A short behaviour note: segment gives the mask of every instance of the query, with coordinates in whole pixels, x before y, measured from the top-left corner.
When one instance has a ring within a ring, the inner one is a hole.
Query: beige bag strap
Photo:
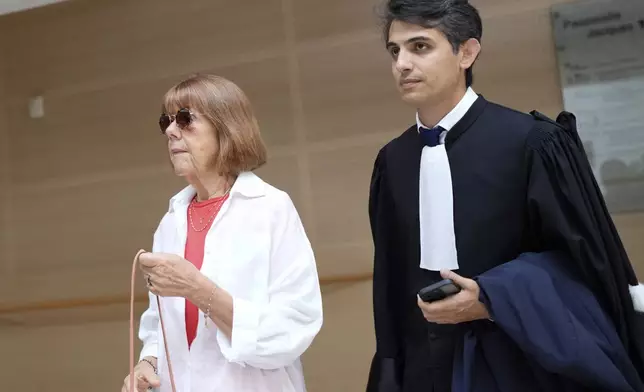
[[[134,357],[135,359],[134,350],[134,300],[135,280],[136,272],[139,256],[146,251],[140,249],[134,257],[131,279],[130,317],[130,331],[129,344],[130,366],[130,391],[134,392],[138,390],[134,388],[135,383],[134,370]],[[165,351],[172,391],[176,392],[176,388],[167,344],[166,334],[159,297],[157,295],[156,298],[163,337]]]

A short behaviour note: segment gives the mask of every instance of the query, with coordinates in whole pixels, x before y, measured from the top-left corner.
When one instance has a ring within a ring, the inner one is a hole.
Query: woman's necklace
[[[197,228],[195,225],[193,216],[197,213],[195,211],[196,209],[195,205],[196,197],[190,204],[188,210],[189,220],[192,228],[197,232],[201,232],[205,230],[211,223],[217,215],[218,212],[225,201],[226,200],[230,190],[230,187],[223,195],[219,197],[217,201],[213,202],[211,207],[205,215],[208,218],[206,223],[204,225],[204,217],[200,216],[199,219],[199,224],[200,228]]]

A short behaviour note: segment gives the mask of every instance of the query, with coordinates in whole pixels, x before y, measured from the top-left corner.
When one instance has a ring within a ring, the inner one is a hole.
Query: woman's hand
[[[134,370],[135,384],[136,391],[130,391],[130,374],[125,378],[121,392],[145,392],[150,388],[156,388],[160,386],[160,380],[151,364],[143,360],[135,366]],[[144,358],[156,364],[156,358],[152,357],[146,357]]]
[[[200,273],[192,263],[185,259],[174,254],[162,253],[151,253],[142,253],[139,257],[139,264],[148,288],[153,294],[168,297],[180,297],[187,298],[193,289],[196,281]]]

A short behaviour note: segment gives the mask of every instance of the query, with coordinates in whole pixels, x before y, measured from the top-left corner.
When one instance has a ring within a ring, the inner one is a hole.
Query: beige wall
[[[325,278],[370,273],[372,253],[365,205],[371,167],[377,149],[413,121],[413,112],[399,102],[390,76],[387,56],[383,49],[373,13],[374,0],[267,0],[235,3],[206,1],[177,2],[145,0],[95,0],[70,2],[0,18],[0,129],[0,200],[3,204],[0,274],[0,299],[7,304],[127,295],[132,254],[140,247],[149,247],[152,233],[170,197],[181,184],[168,172],[163,141],[156,125],[161,94],[173,83],[193,71],[211,71],[232,79],[245,89],[253,101],[270,151],[270,162],[259,174],[293,196],[315,247],[321,276]],[[127,308],[124,304],[82,309],[0,314],[0,347],[18,354],[0,358],[0,379],[5,390],[114,391],[127,370]],[[484,19],[483,54],[475,69],[475,89],[489,98],[522,110],[536,109],[553,116],[562,108],[547,8],[553,0],[478,0]],[[304,360],[310,391],[357,391],[363,388],[373,347],[370,281],[324,286],[325,326]],[[644,215],[616,216],[619,230],[640,273],[644,275]],[[30,119],[26,110],[29,97],[44,95],[45,118]]]
[[[7,282],[10,275],[10,265],[9,261],[10,257],[8,253],[9,232],[8,228],[10,220],[8,214],[10,209],[9,196],[9,180],[10,170],[8,152],[9,147],[6,122],[0,120],[0,299],[4,299],[8,292],[8,287]],[[5,105],[1,103],[5,103],[4,84],[4,66],[7,59],[0,56],[0,118],[5,118]],[[0,51],[4,48],[5,35],[2,32],[1,23],[0,25]]]

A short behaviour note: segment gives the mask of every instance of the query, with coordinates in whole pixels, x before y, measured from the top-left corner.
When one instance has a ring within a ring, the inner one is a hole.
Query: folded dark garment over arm
[[[517,259],[499,266],[477,277],[481,290],[481,300],[487,307],[495,322],[474,322],[465,336],[463,347],[457,353],[454,376],[454,391],[583,391],[592,390],[615,391],[644,391],[644,387],[611,321],[590,291],[563,267],[572,264],[564,255],[554,252],[523,254]]]

